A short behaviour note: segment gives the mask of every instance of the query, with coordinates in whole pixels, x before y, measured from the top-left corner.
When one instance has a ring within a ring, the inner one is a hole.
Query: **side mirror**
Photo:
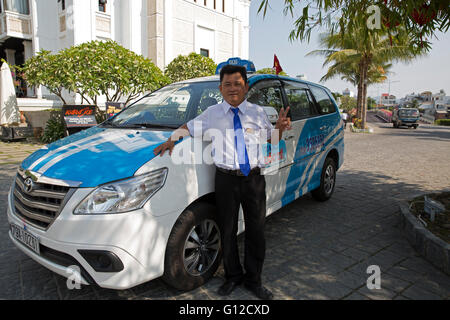
[[[265,112],[268,117],[269,121],[273,124],[275,124],[277,122],[278,118],[278,113],[274,107],[267,106],[263,106]]]

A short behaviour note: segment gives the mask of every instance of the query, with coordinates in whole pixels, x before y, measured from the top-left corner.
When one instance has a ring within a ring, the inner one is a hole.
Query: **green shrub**
[[[51,143],[65,137],[65,128],[62,122],[61,110],[50,110],[50,117],[46,124],[46,126],[43,133],[41,137],[41,141],[44,143]]]
[[[186,56],[179,55],[168,64],[165,70],[165,74],[172,82],[176,82],[194,78],[214,75],[217,66],[211,58],[205,57],[199,54],[193,52]]]
[[[435,123],[435,124],[440,125],[446,126],[450,126],[450,119],[438,119],[440,120],[436,120]]]

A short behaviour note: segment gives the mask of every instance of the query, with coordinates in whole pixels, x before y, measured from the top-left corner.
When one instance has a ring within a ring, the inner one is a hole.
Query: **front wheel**
[[[325,201],[331,198],[334,191],[335,186],[337,166],[335,162],[332,158],[327,158],[324,164],[321,175],[321,179],[319,188],[315,189],[311,193],[314,198],[319,201]]]
[[[197,203],[184,211],[177,220],[170,235],[166,249],[164,272],[162,280],[174,288],[185,291],[192,290],[206,283],[215,273],[219,265],[221,257],[221,238],[220,231],[215,219],[215,207],[207,203]]]

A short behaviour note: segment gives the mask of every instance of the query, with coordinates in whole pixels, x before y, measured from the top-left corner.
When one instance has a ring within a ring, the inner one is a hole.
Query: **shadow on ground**
[[[317,202],[307,195],[288,205],[266,219],[266,257],[263,274],[263,283],[274,292],[276,299],[421,299],[428,296],[438,299],[449,298],[450,282],[448,278],[418,256],[407,242],[397,225],[399,221],[397,201],[426,192],[419,185],[400,182],[385,183],[393,178],[380,174],[347,170],[338,173],[336,189],[332,199],[324,203]],[[189,292],[180,292],[169,287],[159,279],[122,291],[104,289],[94,286],[83,286],[81,290],[68,290],[66,284],[66,279],[51,272],[36,263],[14,247],[9,238],[6,214],[6,196],[16,165],[0,166],[0,207],[2,212],[0,230],[0,272],[5,275],[0,277],[1,294],[0,298],[13,299],[222,299],[215,293],[223,280],[223,268],[219,269],[213,279],[202,287]],[[367,289],[366,282],[369,275],[366,268],[370,265],[379,265],[382,273],[382,290],[372,291]],[[234,299],[252,299],[251,295],[239,287],[229,298]],[[243,236],[239,241],[242,254],[243,248]]]

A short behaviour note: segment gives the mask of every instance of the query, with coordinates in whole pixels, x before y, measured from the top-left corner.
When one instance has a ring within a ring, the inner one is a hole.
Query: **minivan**
[[[9,192],[7,214],[10,226],[9,237],[23,252],[45,267],[65,277],[76,274],[84,285],[91,284],[113,289],[127,289],[160,277],[168,284],[180,290],[190,290],[202,285],[214,275],[221,261],[221,247],[220,232],[215,216],[214,178],[215,168],[213,164],[200,161],[179,164],[167,152],[162,156],[155,156],[152,150],[168,139],[175,129],[201,113],[210,106],[222,102],[219,86],[219,77],[215,75],[171,84],[143,97],[103,123],[47,145],[33,153],[22,162]],[[343,165],[344,145],[344,132],[339,110],[330,90],[320,85],[290,77],[262,74],[249,74],[247,101],[264,107],[271,123],[275,123],[280,109],[290,106],[291,129],[284,132],[277,151],[266,149],[267,165],[262,171],[266,178],[267,216],[309,192],[319,201],[329,200],[335,188],[336,172]],[[193,160],[206,151],[210,142],[188,136],[176,143],[173,154],[183,150],[183,157]],[[245,230],[241,207],[239,233]]]

